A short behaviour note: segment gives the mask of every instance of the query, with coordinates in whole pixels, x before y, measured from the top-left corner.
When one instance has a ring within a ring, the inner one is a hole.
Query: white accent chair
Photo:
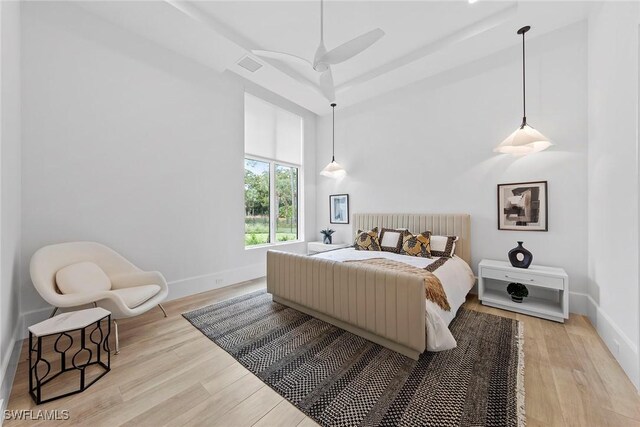
[[[166,318],[167,314],[160,303],[168,296],[168,286],[162,274],[156,271],[144,272],[113,250],[101,244],[93,242],[71,242],[46,246],[33,253],[30,264],[30,275],[35,288],[43,298],[54,307],[51,317],[61,308],[74,308],[91,304],[107,309],[111,312],[114,323],[117,355],[119,352],[118,328],[116,319],[133,317],[144,313],[158,305]],[[81,262],[92,262],[99,266],[109,278],[111,282],[111,290],[91,291],[65,294],[61,293],[56,283],[56,273],[62,268]]]

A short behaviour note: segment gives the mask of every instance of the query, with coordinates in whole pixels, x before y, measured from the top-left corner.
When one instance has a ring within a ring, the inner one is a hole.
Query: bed
[[[435,235],[455,235],[459,237],[455,249],[455,255],[432,272],[442,282],[451,310],[443,310],[431,301],[425,299],[425,279],[402,271],[377,268],[369,264],[354,261],[375,258],[385,258],[422,268],[439,260],[375,251],[360,251],[350,248],[307,256],[276,251],[267,252],[267,289],[275,301],[335,325],[414,359],[426,350],[441,351],[455,347],[455,340],[449,331],[448,326],[474,283],[474,277],[470,267],[470,216],[465,214],[353,214],[353,236],[357,230],[369,230],[374,227],[399,229],[405,228],[415,234],[428,230]]]

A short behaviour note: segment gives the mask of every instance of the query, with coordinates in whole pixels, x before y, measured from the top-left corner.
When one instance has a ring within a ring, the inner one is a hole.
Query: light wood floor
[[[120,321],[120,354],[112,358],[112,371],[83,393],[37,407],[27,394],[28,380],[25,344],[23,349],[8,409],[66,409],[70,411],[70,420],[64,423],[97,426],[221,425],[229,426],[311,426],[316,424],[254,376],[186,321],[181,313],[265,287],[264,280],[257,280],[168,302],[165,306],[170,317],[164,318],[158,308],[140,317]],[[525,381],[527,426],[640,426],[640,401],[637,392],[606,348],[587,319],[573,314],[567,323],[561,324],[490,308],[479,305],[475,296],[470,296],[465,306],[471,309],[523,320],[525,327]],[[6,426],[21,425],[15,421],[5,421]]]

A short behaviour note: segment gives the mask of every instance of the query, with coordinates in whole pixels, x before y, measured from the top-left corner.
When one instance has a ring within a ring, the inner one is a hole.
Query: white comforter
[[[434,271],[435,276],[441,281],[451,308],[450,312],[443,310],[436,304],[426,299],[426,334],[428,351],[441,351],[456,348],[456,342],[448,327],[449,323],[453,320],[459,307],[464,303],[466,296],[475,283],[475,278],[469,265],[459,257],[455,256]],[[374,258],[384,258],[405,263],[420,268],[424,268],[439,258],[430,258],[432,259],[397,254],[389,252],[373,251],[362,251],[351,248],[347,248],[338,250],[320,253],[313,256],[320,258],[341,262],[352,260],[362,260]]]

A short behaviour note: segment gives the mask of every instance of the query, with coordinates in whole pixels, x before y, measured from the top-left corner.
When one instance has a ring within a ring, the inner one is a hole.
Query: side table
[[[81,392],[93,384],[110,370],[110,351],[108,342],[111,329],[111,313],[103,308],[93,308],[64,313],[29,327],[29,392],[36,404],[40,404]],[[51,382],[57,378],[62,391],[56,391]],[[43,394],[50,395],[44,399]]]
[[[483,259],[479,264],[478,273],[478,297],[482,304],[502,309],[563,323],[565,319],[569,319],[569,278],[567,274],[562,268],[533,265],[526,269],[513,267],[509,262]],[[521,302],[513,302],[506,289],[510,282],[523,284],[528,288],[530,295]]]

